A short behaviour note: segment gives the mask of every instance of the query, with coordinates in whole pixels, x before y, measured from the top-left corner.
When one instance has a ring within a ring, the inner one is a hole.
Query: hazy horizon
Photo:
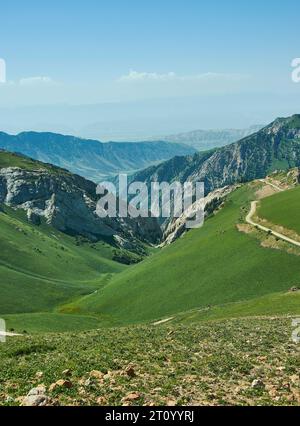
[[[253,126],[262,125],[267,125],[278,117],[286,117],[300,112],[300,105],[296,96],[292,102],[284,96],[273,96],[273,109],[266,109],[263,103],[255,101],[257,98],[250,95],[246,97],[234,94],[235,102],[232,101],[232,96],[209,98],[168,99],[126,103],[108,103],[89,105],[71,105],[61,104],[7,108],[0,106],[0,131],[11,134],[15,134],[25,131],[51,132],[104,141],[136,141],[156,138],[199,130],[247,129]],[[243,113],[243,106],[247,102],[248,112]],[[238,117],[235,107],[241,111]],[[207,110],[208,103],[213,105]],[[156,112],[150,114],[151,110]]]
[[[279,116],[288,116],[300,111],[300,85],[292,81],[292,59],[299,57],[298,34],[298,19],[299,3],[294,0],[287,1],[284,8],[279,0],[272,1],[272,14],[268,5],[256,0],[250,3],[229,1],[225,2],[215,1],[208,3],[190,0],[188,5],[178,0],[154,1],[149,4],[135,0],[128,3],[118,0],[103,2],[91,0],[86,4],[53,2],[40,4],[32,0],[26,1],[14,0],[1,6],[0,57],[6,62],[6,82],[0,84],[0,130],[12,133],[29,130],[58,132],[102,140],[138,140],[201,129],[243,129],[253,125],[268,123]]]

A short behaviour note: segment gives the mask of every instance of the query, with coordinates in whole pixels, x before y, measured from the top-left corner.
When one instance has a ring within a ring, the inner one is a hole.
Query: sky
[[[83,136],[89,136],[89,127],[95,137],[106,139],[114,136],[120,139],[128,137],[136,138],[201,128],[242,127],[267,122],[275,117],[300,112],[300,85],[291,81],[292,59],[300,57],[299,22],[300,2],[295,0],[250,1],[216,0],[207,1],[197,0],[137,0],[33,1],[12,0],[1,4],[0,25],[0,57],[6,61],[6,83],[0,83],[0,129],[14,131],[31,129],[74,132]]]

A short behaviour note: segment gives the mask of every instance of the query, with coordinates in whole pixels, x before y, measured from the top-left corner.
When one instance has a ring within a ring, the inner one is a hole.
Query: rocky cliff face
[[[204,213],[204,218],[217,211],[222,205],[228,195],[237,188],[237,185],[233,186],[229,186],[213,191],[202,200],[197,201],[191,206],[189,210],[185,212],[178,218],[174,218],[168,223],[166,228],[164,232],[162,246],[169,245],[175,241],[187,231],[186,224],[189,219],[190,212],[194,212],[202,209]]]
[[[177,157],[155,167],[152,167],[134,175],[133,179],[149,182],[154,181],[201,181],[205,183],[206,194],[218,188],[265,177],[273,171],[279,169],[287,169],[300,166],[300,114],[287,118],[279,118],[268,126],[256,133],[228,146],[187,157]]]
[[[134,247],[136,239],[154,243],[160,240],[161,232],[156,220],[150,218],[124,219],[118,217],[101,219],[96,213],[96,207],[97,201],[95,184],[80,177],[69,173],[58,173],[59,169],[52,169],[52,171],[45,169],[28,170],[17,167],[0,168],[0,202],[12,207],[25,210],[30,221],[38,225],[42,218],[50,225],[63,232],[73,235],[81,235],[95,241],[107,237],[114,239],[117,244],[127,248]]]
[[[227,190],[238,184],[265,177],[276,170],[285,170],[295,167],[300,167],[300,114],[287,118],[280,118],[258,132],[235,143],[221,148],[199,153],[192,156],[176,157],[157,166],[151,167],[136,174],[130,179],[145,182],[149,185],[154,181],[171,183],[177,181],[184,183],[185,181],[204,182],[207,203],[223,199],[223,193],[226,197]],[[164,241],[168,243],[172,242],[185,231],[186,218],[183,214],[180,218],[167,220],[163,223],[164,229]]]
[[[193,180],[201,180],[205,182],[207,192],[226,185],[231,185],[238,182],[246,182],[258,178],[263,178],[276,169],[287,169],[300,166],[300,116],[294,116],[288,119],[278,119],[273,123],[257,133],[242,140],[237,143],[227,146],[217,151],[204,163],[200,169],[193,172],[190,178]]]

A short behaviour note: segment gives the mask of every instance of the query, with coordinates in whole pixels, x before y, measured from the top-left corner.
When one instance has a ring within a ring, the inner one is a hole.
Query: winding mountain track
[[[168,322],[174,319],[174,317],[169,317],[171,318],[164,319],[153,323],[152,325],[157,326]]]
[[[253,221],[252,218],[256,212],[257,205],[257,201],[252,201],[250,211],[246,217],[246,222],[251,225],[256,227],[261,230],[289,243],[298,247],[300,247],[300,242],[299,242],[288,237],[282,234],[272,230],[272,229],[259,224]]]
[[[265,184],[270,186],[275,189],[275,190],[279,192],[283,192],[285,190],[283,189],[271,182],[265,179],[260,179],[259,181]]]
[[[22,336],[24,335],[16,333],[8,332],[0,331],[0,338],[3,337],[11,337]]]

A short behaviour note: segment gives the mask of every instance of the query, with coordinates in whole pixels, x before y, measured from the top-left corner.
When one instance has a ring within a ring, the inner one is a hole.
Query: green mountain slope
[[[279,292],[244,301],[225,304],[223,305],[213,306],[209,309],[196,309],[189,312],[185,312],[175,317],[172,323],[193,323],[207,321],[224,320],[236,318],[256,317],[281,316],[300,316],[300,292]]]
[[[7,151],[0,149],[0,168],[14,167],[18,167],[24,170],[32,171],[38,169],[48,171],[52,173],[63,175],[71,175],[68,171],[51,165],[51,164],[39,162],[39,161]]]
[[[99,293],[85,297],[74,306],[78,311],[99,313],[109,315],[120,323],[129,323],[153,320],[183,312],[193,308],[204,308],[210,305],[219,305],[257,298],[276,292],[287,291],[300,277],[300,257],[282,251],[263,248],[255,237],[238,231],[235,224],[244,219],[245,213],[254,195],[250,186],[245,185],[229,196],[223,209],[215,216],[207,220],[203,228],[191,231],[175,243],[116,277]]]
[[[103,286],[112,274],[119,273],[126,269],[125,265],[139,261],[147,254],[148,245],[132,237],[132,227],[136,227],[136,223],[121,221],[115,218],[104,221],[94,214],[96,202],[96,185],[63,169],[0,150],[0,315],[8,314],[52,311],[62,304],[91,293]],[[153,234],[150,227],[149,233]]]
[[[101,286],[101,281],[106,279],[107,275],[122,271],[125,266],[113,261],[115,249],[104,242],[78,244],[78,240],[62,233],[47,225],[35,226],[29,223],[24,212],[15,211],[5,206],[1,208],[0,215],[0,287],[1,291],[0,306],[0,314],[22,312],[38,312],[52,309],[62,303],[92,292]]]
[[[262,200],[259,207],[258,212],[259,217],[266,219],[270,222],[276,225],[282,226],[290,230],[296,231],[296,233],[300,235],[300,187],[297,187],[287,191],[281,192],[270,197],[266,198]]]

